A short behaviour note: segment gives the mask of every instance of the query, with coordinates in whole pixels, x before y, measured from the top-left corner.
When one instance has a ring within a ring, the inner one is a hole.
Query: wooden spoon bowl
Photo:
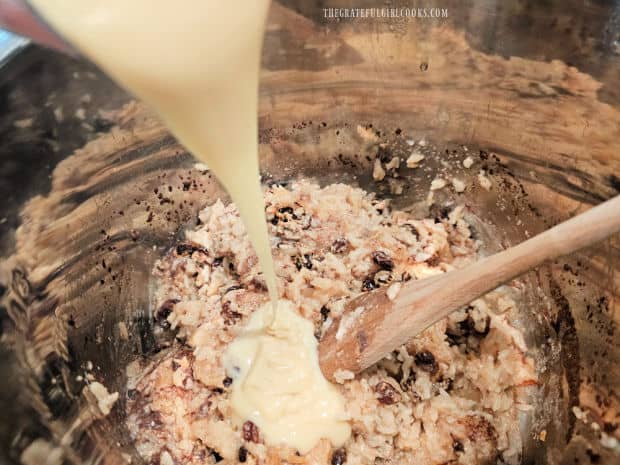
[[[516,246],[478,261],[464,268],[426,279],[404,283],[396,296],[388,295],[386,287],[362,294],[348,302],[341,317],[332,324],[323,337],[319,345],[319,359],[322,370],[327,379],[334,380],[339,370],[357,373],[372,365],[434,323],[502,284],[547,261],[566,255],[598,242],[620,231],[620,195],[546,231]]]

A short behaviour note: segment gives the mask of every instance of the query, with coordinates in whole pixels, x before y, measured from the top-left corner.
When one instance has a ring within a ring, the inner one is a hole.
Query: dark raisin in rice
[[[436,373],[438,370],[438,365],[436,360],[433,354],[429,351],[422,351],[415,354],[415,364],[421,369],[432,374]]]
[[[454,442],[453,443],[452,446],[455,453],[463,452],[464,450],[464,446],[462,442],[456,439],[452,441]]]
[[[243,439],[250,442],[259,443],[259,429],[254,423],[250,421],[246,421],[243,425],[242,429],[243,433]]]
[[[323,321],[326,321],[329,316],[330,312],[330,310],[328,307],[324,306],[322,306],[320,310],[320,312]]]
[[[349,243],[347,239],[343,238],[337,238],[332,244],[330,249],[332,253],[339,254],[337,253],[342,253],[346,251],[349,245]]]
[[[170,324],[167,320],[168,316],[172,313],[175,305],[181,301],[178,299],[169,299],[164,301],[160,307],[156,311],[154,316],[156,321],[160,327],[165,328],[169,328]]]
[[[379,402],[386,405],[390,405],[396,403],[400,401],[401,397],[400,393],[389,383],[385,381],[381,381],[375,385],[374,390],[378,397]]]
[[[394,266],[394,263],[392,259],[388,254],[380,250],[373,252],[372,257],[373,261],[383,269],[389,271],[393,270]]]
[[[238,454],[238,458],[239,462],[244,463],[246,462],[247,458],[247,448],[246,450],[243,446],[239,448]]]
[[[376,283],[375,282],[373,277],[369,277],[365,278],[362,284],[362,291],[370,291],[377,288],[378,287]]]
[[[333,452],[331,459],[331,465],[342,465],[346,462],[347,458],[347,454],[345,449],[341,448]]]

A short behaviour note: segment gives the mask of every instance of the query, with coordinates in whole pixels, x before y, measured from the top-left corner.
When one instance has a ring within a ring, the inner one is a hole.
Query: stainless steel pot
[[[436,198],[436,209],[457,197],[480,217],[478,232],[486,238],[490,250],[506,247],[620,192],[620,8],[615,2],[447,1],[440,4],[417,2],[406,7],[447,9],[447,18],[426,18],[420,13],[397,17],[345,18],[344,8],[400,8],[390,2],[290,1],[273,4],[265,41],[260,108],[261,161],[266,183],[310,175],[323,183],[340,181],[360,184],[406,208],[416,206],[430,184],[429,172],[403,172],[399,178],[375,184],[370,174],[374,158],[399,156],[406,152],[408,139],[424,139],[437,150],[429,163],[433,172],[458,170],[459,176],[475,176],[478,171],[465,173],[455,162],[469,155],[492,177],[493,190],[473,189]],[[124,402],[119,401],[109,417],[101,418],[83,388],[86,371],[123,396],[126,363],[156,353],[167,335],[155,334],[149,299],[150,268],[200,208],[224,193],[210,174],[192,170],[193,160],[146,109],[135,103],[118,110],[131,99],[90,64],[32,46],[9,62],[0,74],[1,133],[0,160],[0,328],[0,372],[4,379],[0,402],[0,464],[36,459],[46,464],[79,463],[140,463],[123,426]],[[523,276],[523,301],[513,320],[526,330],[542,383],[533,393],[534,411],[524,418],[525,445],[522,463],[620,463],[620,344],[620,237]],[[200,187],[186,191],[179,176],[191,175]],[[121,337],[119,321],[129,329],[129,338]],[[158,198],[162,186],[173,190]],[[377,139],[359,136],[371,131]]]

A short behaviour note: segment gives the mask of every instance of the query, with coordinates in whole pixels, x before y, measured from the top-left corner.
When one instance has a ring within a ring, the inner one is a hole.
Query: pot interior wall
[[[323,9],[295,1],[273,5],[265,44],[260,106],[261,160],[265,184],[309,176],[322,184],[341,182],[359,185],[420,215],[439,214],[443,205],[466,203],[489,253],[513,244],[620,192],[620,106],[610,82],[620,68],[603,32],[593,37],[600,47],[588,52],[553,54],[545,39],[560,43],[555,25],[537,38],[530,36],[559,13],[557,8],[519,3],[512,17],[504,2],[490,9],[491,1],[449,5],[450,17],[445,20],[334,21],[323,17]],[[198,209],[225,195],[210,173],[193,169],[193,161],[146,108],[137,104],[88,63],[65,58],[33,47],[14,59],[4,71],[0,91],[3,108],[0,189],[6,200],[0,207],[0,251],[5,258],[0,263],[0,370],[7,381],[0,399],[0,406],[6,414],[0,425],[0,460],[15,464],[29,447],[63,463],[125,463],[127,455],[140,462],[123,427],[125,366],[137,357],[155,356],[175,335],[157,330],[150,300],[152,264],[194,220]],[[520,279],[523,286],[519,310],[511,317],[526,333],[541,374],[541,387],[532,390],[533,414],[523,417],[527,436],[524,463],[618,462],[620,455],[608,446],[619,436],[620,349],[617,342],[620,240],[616,238],[533,271]],[[411,150],[407,140],[427,141],[425,170],[399,170],[399,175],[377,183],[371,177],[374,158],[406,157]],[[99,418],[82,381],[88,372],[122,397],[109,417]],[[430,209],[424,203],[430,182],[437,175],[468,180],[466,193],[441,192]],[[588,7],[583,20],[597,25],[607,12],[602,5]],[[475,179],[482,168],[493,182],[491,191],[480,188]],[[520,47],[508,45],[503,38],[528,36]],[[460,163],[468,155],[476,160],[469,171]],[[533,18],[531,23],[512,24],[513,18]],[[76,109],[85,108],[85,118],[77,117]],[[474,33],[480,23],[485,34]],[[130,335],[122,338],[122,324]]]

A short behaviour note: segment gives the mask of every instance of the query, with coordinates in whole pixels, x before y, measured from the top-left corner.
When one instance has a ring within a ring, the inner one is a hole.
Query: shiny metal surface
[[[448,8],[448,19],[325,19],[323,7],[383,7],[370,2],[289,2],[273,5],[265,41],[260,110],[261,159],[266,183],[310,175],[323,183],[338,181],[357,183],[408,208],[424,197],[433,173],[474,177],[455,163],[469,154],[492,175],[494,190],[468,189],[462,198],[451,192],[436,200],[437,208],[453,198],[465,202],[480,219],[477,231],[493,249],[503,248],[620,192],[620,49],[619,6],[614,2],[467,1],[428,5]],[[96,376],[112,389],[123,390],[125,363],[157,351],[161,341],[153,335],[149,300],[150,266],[192,219],[192,213],[223,193],[209,174],[191,170],[193,161],[144,107],[132,105],[112,114],[98,111],[118,109],[130,99],[90,65],[31,48],[8,65],[0,85],[3,141],[0,151],[0,228],[0,322],[0,372],[6,381],[0,398],[0,462],[17,463],[23,451],[38,437],[67,463],[125,464],[124,452],[140,463],[122,426],[123,402],[106,419],[96,416],[76,377],[90,360]],[[620,463],[620,452],[612,447],[620,436],[620,343],[620,237],[614,239],[530,273],[523,280],[523,302],[513,319],[528,331],[528,343],[537,358],[542,384],[533,394],[536,410],[523,421],[528,432],[523,464]],[[429,161],[430,172],[403,170],[399,179],[377,184],[371,180],[370,167],[375,156],[391,157],[405,154],[407,138],[428,140],[438,151]],[[184,191],[179,175],[192,177],[200,188]],[[371,125],[377,140],[361,137],[357,127]],[[130,327],[130,339],[119,338],[118,321]],[[171,187],[164,202],[153,189]],[[403,187],[403,195],[389,194],[395,183]],[[33,117],[30,127],[13,124]],[[72,151],[95,139],[85,150]]]
[[[22,37],[13,34],[7,31],[0,29],[0,67],[13,57],[17,53],[24,47],[28,44],[28,40]]]
[[[41,19],[25,0],[0,0],[0,27],[19,35],[22,41],[27,41],[31,39],[35,42],[44,46],[70,54],[74,53],[72,48]],[[0,54],[3,46],[0,43]]]

